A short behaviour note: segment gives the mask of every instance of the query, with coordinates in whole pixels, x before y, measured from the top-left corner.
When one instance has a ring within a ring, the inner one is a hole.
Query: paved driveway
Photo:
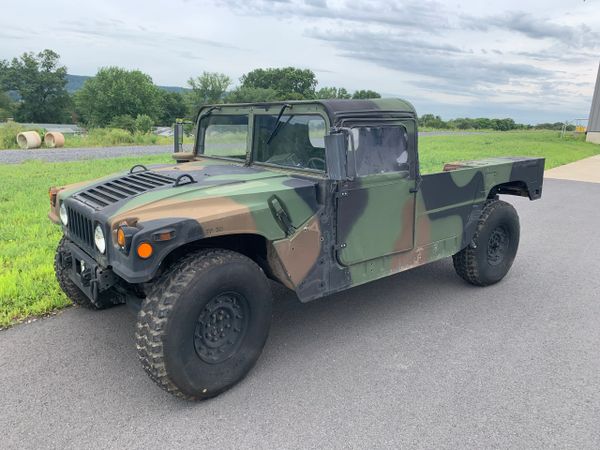
[[[195,404],[178,400],[158,389],[146,376],[137,362],[133,342],[133,318],[123,306],[100,313],[71,308],[58,316],[0,332],[0,448],[165,448],[169,447],[216,448],[349,448],[413,447],[428,448],[600,448],[600,184],[548,180],[542,201],[512,198],[521,215],[522,239],[519,254],[510,275],[499,285],[483,289],[468,286],[454,274],[450,261],[442,261],[311,303],[299,305],[286,290],[278,289],[273,329],[261,360],[247,378],[232,390],[208,402]]]
[[[600,155],[596,155],[591,157],[560,166],[546,171],[545,177],[549,178],[573,180],[580,181],[600,183]]]

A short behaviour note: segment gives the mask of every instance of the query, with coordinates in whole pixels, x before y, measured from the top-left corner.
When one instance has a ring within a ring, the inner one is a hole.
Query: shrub
[[[128,115],[119,115],[114,117],[111,121],[109,125],[112,128],[116,128],[128,131],[132,133],[136,131],[136,120],[132,116]]]
[[[150,145],[157,144],[159,140],[159,136],[149,133],[144,134],[137,132],[133,135],[134,144],[139,145]]]
[[[153,119],[149,116],[145,114],[141,114],[136,117],[135,122],[135,131],[143,134],[147,134],[151,132],[154,123]]]
[[[4,124],[0,124],[0,149],[5,149],[18,148],[16,138],[17,134],[26,130],[23,126],[17,123],[13,122],[8,122]]]
[[[114,128],[106,128],[104,129],[93,129],[89,131],[87,138],[91,145],[101,145],[106,146],[122,144],[129,144],[134,142],[132,133],[124,129]]]

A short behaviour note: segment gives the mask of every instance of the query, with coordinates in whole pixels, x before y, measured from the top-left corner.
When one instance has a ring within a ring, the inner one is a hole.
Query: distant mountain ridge
[[[80,75],[66,74],[67,83],[66,88],[69,93],[73,93],[77,91],[82,88],[84,83],[88,79],[93,77],[89,76],[84,76]],[[157,86],[157,87],[170,92],[176,92],[180,93],[189,91],[190,89],[185,88],[177,86]]]

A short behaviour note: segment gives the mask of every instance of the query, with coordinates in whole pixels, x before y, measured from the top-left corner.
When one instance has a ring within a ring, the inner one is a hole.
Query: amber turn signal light
[[[137,253],[139,257],[143,259],[147,259],[152,256],[153,252],[153,248],[151,244],[147,242],[143,242],[138,245],[137,249]]]
[[[48,192],[50,201],[51,207],[55,207],[56,206],[56,202],[57,194],[58,190],[54,187],[50,187]]]
[[[157,241],[167,241],[173,239],[175,235],[175,231],[173,230],[164,230],[154,233],[152,236],[152,240]]]
[[[119,228],[117,232],[117,241],[118,245],[122,248],[124,248],[126,244],[126,240],[125,233],[123,229],[124,228]]]

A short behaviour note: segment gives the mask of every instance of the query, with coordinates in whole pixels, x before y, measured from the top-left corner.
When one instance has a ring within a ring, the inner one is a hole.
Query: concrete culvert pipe
[[[50,148],[59,148],[64,146],[65,140],[64,135],[59,132],[48,132],[45,134],[44,141],[45,145]]]
[[[18,133],[17,138],[17,142],[20,148],[25,149],[31,149],[40,147],[42,142],[41,138],[38,132],[34,131],[28,131],[24,132]]]

